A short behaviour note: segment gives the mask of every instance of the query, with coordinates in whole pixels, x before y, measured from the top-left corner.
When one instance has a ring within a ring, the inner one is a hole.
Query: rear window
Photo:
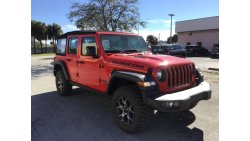
[[[66,39],[64,38],[60,39],[58,39],[57,44],[57,48],[56,53],[60,55],[65,55],[66,41]]]
[[[165,51],[164,47],[161,47],[157,50],[160,52],[164,52]]]
[[[172,45],[173,50],[185,49],[184,48],[184,47],[180,45]]]
[[[68,53],[71,54],[77,54],[78,42],[78,38],[74,37],[70,37],[72,38],[69,38],[68,49]]]

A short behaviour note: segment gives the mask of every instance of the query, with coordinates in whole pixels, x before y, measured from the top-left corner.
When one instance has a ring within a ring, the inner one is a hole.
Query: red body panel
[[[157,70],[161,69],[165,70],[169,68],[187,65],[191,65],[194,63],[186,59],[172,56],[164,55],[154,55],[150,52],[124,54],[126,53],[105,53],[102,47],[99,37],[100,34],[109,34],[128,35],[139,36],[139,35],[117,32],[96,32],[95,34],[87,35],[77,35],[78,39],[78,46],[77,55],[70,55],[66,53],[66,56],[62,56],[58,55],[55,57],[55,61],[62,60],[66,62],[67,66],[70,76],[71,80],[80,84],[99,91],[104,92],[106,91],[111,75],[114,70],[118,70],[134,72],[145,74],[147,73],[149,67],[153,68],[153,75],[155,78]],[[81,41],[83,36],[93,36],[95,37],[98,50],[97,51],[100,58],[94,58],[89,56],[85,56],[81,55]],[[169,88],[167,82],[168,81],[161,82],[156,79],[159,86],[159,91],[162,93],[169,93],[191,87],[195,84],[195,76],[193,75],[191,79],[191,83],[179,87]],[[168,77],[172,78],[172,75],[178,75],[182,77],[177,79],[175,76],[176,81],[175,82],[183,80],[183,82],[188,78],[183,75],[180,75],[180,71],[188,73],[189,75],[192,71],[187,68],[180,68]],[[77,61],[83,61],[85,64],[78,64]],[[67,63],[67,59],[71,59],[71,61]],[[65,51],[67,51],[68,44]]]

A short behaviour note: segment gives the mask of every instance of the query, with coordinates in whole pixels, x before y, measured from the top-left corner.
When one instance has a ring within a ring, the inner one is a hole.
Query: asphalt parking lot
[[[127,141],[139,140],[148,141],[157,140],[172,141],[176,140],[180,141],[215,141],[219,140],[219,72],[208,70],[210,67],[219,68],[219,59],[201,58],[196,57],[190,58],[186,58],[193,60],[197,66],[201,68],[205,76],[205,80],[210,83],[213,91],[211,100],[201,102],[193,109],[188,112],[176,113],[157,113],[153,119],[149,128],[136,134],[128,134],[120,130],[112,118],[110,106],[111,97],[94,93],[81,88],[75,87],[71,96],[62,97],[57,95],[52,72],[53,66],[49,64],[53,60],[53,56],[32,56],[31,76],[32,80],[31,111],[31,127],[32,131],[31,132],[33,141],[58,141],[99,140],[115,140]]]

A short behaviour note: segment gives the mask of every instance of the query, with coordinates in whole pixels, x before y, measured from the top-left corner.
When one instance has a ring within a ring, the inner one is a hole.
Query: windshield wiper
[[[124,50],[124,54],[125,53],[138,52],[142,52],[139,50],[132,49],[128,50]]]
[[[107,50],[104,52],[109,53],[126,53],[139,52],[144,52],[141,50],[132,49],[128,50]]]
[[[107,50],[104,52],[109,53],[119,53],[124,51],[122,50]]]

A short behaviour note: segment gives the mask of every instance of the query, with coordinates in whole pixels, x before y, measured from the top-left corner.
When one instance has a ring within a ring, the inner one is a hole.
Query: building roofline
[[[180,21],[176,21],[176,23],[180,22],[193,21],[198,20],[211,18],[218,17],[220,16],[212,16],[210,17],[206,17],[193,19],[185,20]]]
[[[186,30],[179,32],[175,32],[178,33],[190,32],[194,32],[195,31],[195,32],[198,31],[206,31],[215,30],[219,30],[219,28],[208,28],[206,29],[196,30]]]

